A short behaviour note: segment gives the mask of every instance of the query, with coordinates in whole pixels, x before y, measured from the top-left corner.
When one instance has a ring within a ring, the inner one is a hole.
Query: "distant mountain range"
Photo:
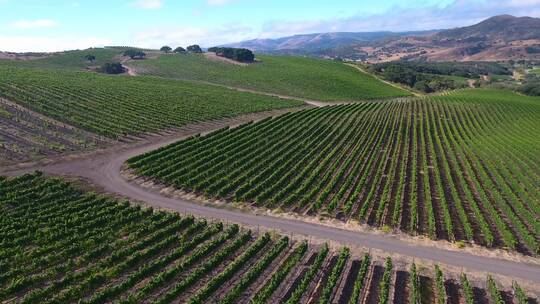
[[[241,47],[248,48],[254,51],[263,52],[282,52],[293,53],[297,50],[299,53],[312,52],[316,52],[319,50],[327,49],[356,44],[361,44],[376,41],[385,38],[397,38],[406,36],[434,34],[437,31],[405,32],[396,32],[383,31],[379,32],[342,32],[320,33],[297,35],[273,39],[256,39],[225,45],[231,47]]]
[[[529,17],[516,17],[508,15],[502,15],[493,17],[471,26],[445,30],[436,30],[398,33],[392,32],[373,32],[351,33],[345,32],[298,35],[274,39],[255,39],[227,45],[233,47],[244,47],[260,53],[304,55],[359,60],[375,63],[396,60],[459,61],[474,61],[519,60],[523,59],[534,60],[540,60],[540,19]]]

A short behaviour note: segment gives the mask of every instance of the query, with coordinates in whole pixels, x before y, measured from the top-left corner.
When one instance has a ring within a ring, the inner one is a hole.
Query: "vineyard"
[[[99,66],[107,62],[119,61],[122,53],[122,49],[104,48],[90,48],[92,49],[80,50],[75,50],[49,54],[40,54],[45,57],[29,60],[4,60],[0,59],[0,66],[24,67],[54,69],[71,69],[78,70],[94,66]],[[95,55],[95,60],[91,62],[87,60],[83,57],[89,54]]]
[[[443,269],[401,264],[391,258],[379,259],[366,254],[357,254],[346,248],[331,249],[326,245],[313,245],[303,241],[294,241],[274,233],[253,231],[237,226],[208,221],[190,216],[152,210],[91,192],[86,192],[71,183],[55,178],[44,178],[39,172],[14,178],[0,177],[0,303],[273,303],[421,303],[506,303],[527,303],[529,295],[516,282],[504,288],[491,276],[478,280],[470,280],[466,275],[447,272]]]
[[[0,97],[19,104],[39,113],[79,128],[114,139],[178,127],[191,123],[255,112],[297,106],[303,104],[299,102],[240,92],[209,85],[196,84],[191,82],[144,77],[105,76],[93,73],[62,70],[54,70],[5,67],[0,65]]]
[[[35,113],[13,103],[0,99],[0,157],[0,166],[5,164],[58,155],[71,152],[93,149],[107,144],[108,140],[73,127],[71,127]]]
[[[128,164],[138,175],[150,178],[157,182],[209,197],[215,197],[281,211],[290,211],[302,214],[334,217],[346,221],[353,220],[373,226],[398,229],[407,233],[427,235],[431,238],[474,243],[489,247],[506,248],[528,254],[540,254],[540,123],[540,100],[502,91],[464,90],[445,95],[400,101],[368,102],[304,110],[232,129],[223,129],[206,136],[196,136],[129,160]]]
[[[387,98],[409,96],[408,92],[384,83],[370,75],[362,73],[352,67],[334,61],[288,56],[257,56],[258,62],[245,66],[241,66],[209,60],[203,56],[190,54],[182,55],[163,55],[155,59],[140,61],[132,61],[128,64],[134,67],[143,74],[172,78],[203,81],[285,95],[324,101],[343,101]]]

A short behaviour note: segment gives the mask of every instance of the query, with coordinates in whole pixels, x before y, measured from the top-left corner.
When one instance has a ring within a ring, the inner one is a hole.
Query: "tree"
[[[391,81],[408,85],[409,87],[413,87],[416,82],[416,73],[412,69],[397,65],[392,65],[383,70],[383,76],[384,78]]]
[[[199,45],[192,45],[187,47],[187,51],[191,53],[201,53],[203,52]]]
[[[160,51],[167,53],[171,52],[172,50],[172,48],[168,46],[165,46],[161,47]]]
[[[255,57],[252,51],[248,49],[242,48],[215,47],[213,47],[208,49],[209,52],[213,52],[217,54],[216,55],[227,58],[237,61],[242,62],[253,62],[255,58]]]
[[[174,53],[184,53],[187,51],[182,47],[177,47],[174,51]]]
[[[111,74],[120,74],[125,72],[125,69],[121,63],[117,62],[113,63],[106,63],[101,66],[100,70],[102,73]]]
[[[123,56],[127,56],[131,58],[132,59],[137,59],[135,58],[142,59],[147,55],[145,53],[139,50],[133,49],[127,49],[123,54]]]
[[[91,54],[88,54],[83,57],[88,61],[93,63],[96,59],[96,57],[95,56]]]
[[[415,83],[414,88],[415,89],[422,92],[429,93],[433,92],[433,90],[431,89],[426,81],[419,81]]]

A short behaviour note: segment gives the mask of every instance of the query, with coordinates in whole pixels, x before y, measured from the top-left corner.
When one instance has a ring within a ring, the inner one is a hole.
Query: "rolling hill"
[[[321,33],[297,35],[275,39],[256,39],[225,45],[231,47],[241,47],[248,48],[255,51],[269,53],[307,54],[315,54],[319,52],[344,46],[371,42],[385,38],[398,37],[414,35],[423,35],[433,33],[433,31],[419,32],[398,32],[380,31],[378,32],[341,32]]]
[[[403,58],[408,59],[418,59],[432,61],[488,61],[534,59],[540,59],[540,18],[516,17],[508,15],[502,15],[493,17],[471,26],[441,31],[428,37],[403,37],[389,41],[381,41],[372,46],[373,54],[380,54],[372,59],[382,60]]]
[[[268,53],[305,54],[323,57],[336,57],[373,62],[380,62],[404,59],[416,59],[434,61],[483,61],[533,59],[540,60],[540,19],[529,17],[516,17],[508,15],[500,15],[485,20],[477,24],[453,29],[416,32],[393,33],[389,32],[357,33],[324,33],[294,36],[271,40],[253,40],[232,44],[237,47],[245,47]]]
[[[200,81],[287,96],[324,101],[350,101],[372,99],[381,99],[405,96],[409,97],[410,93],[387,84],[370,75],[360,72],[356,68],[334,61],[302,57],[286,56],[257,56],[257,63],[246,65],[238,65],[211,59],[202,55],[194,54],[171,54],[161,55],[155,59],[131,61],[127,63],[140,74],[179,79]]]

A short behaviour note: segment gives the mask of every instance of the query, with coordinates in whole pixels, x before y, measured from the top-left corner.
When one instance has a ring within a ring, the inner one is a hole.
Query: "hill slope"
[[[341,57],[351,59],[361,59],[370,62],[381,62],[402,59],[419,59],[437,61],[483,61],[531,59],[540,60],[540,18],[516,17],[508,15],[500,15],[488,19],[474,25],[452,29],[435,31],[400,33],[377,32],[373,33],[326,33],[294,36],[271,40],[254,40],[236,44],[235,45],[254,49],[265,52],[307,54],[317,56]]]
[[[151,77],[112,76],[86,72],[73,71],[4,67],[0,66],[0,97],[11,101],[58,120],[94,133],[115,139],[128,135],[134,135],[177,127],[193,122],[236,116],[241,114],[302,105],[302,102],[241,92],[204,84]]]
[[[412,60],[445,61],[489,61],[531,59],[540,59],[540,18],[516,17],[508,15],[502,15],[490,18],[475,25],[441,31],[429,36],[415,36],[401,37],[376,41],[368,45],[359,45],[349,46],[350,54],[361,53],[367,61],[374,63],[401,59]]]
[[[500,15],[485,20],[475,25],[442,31],[435,35],[434,34],[434,39],[439,41],[447,39],[460,40],[490,40],[492,41],[497,40],[512,41],[519,40],[540,39],[540,18],[524,17],[516,17],[509,15]]]
[[[347,45],[370,42],[385,38],[427,34],[428,32],[394,32],[382,31],[380,32],[341,32],[321,33],[298,35],[273,39],[258,39],[250,40],[229,44],[226,46],[248,48],[255,51],[269,53],[285,53],[308,54],[336,48]]]
[[[110,48],[91,48],[83,50],[76,50],[54,53],[29,54],[11,53],[0,53],[0,65],[5,66],[27,67],[38,68],[80,69],[84,69],[101,65],[107,62],[120,61],[122,52],[120,49]],[[92,62],[87,61],[84,57],[89,54],[94,55],[97,59]]]
[[[203,56],[190,54],[184,55],[162,55],[155,59],[140,61],[133,61],[128,64],[135,68],[139,73],[172,78],[203,81],[278,94],[325,101],[345,101],[369,99],[379,99],[411,95],[407,92],[388,85],[369,75],[359,72],[355,68],[333,61],[299,57],[283,56],[258,56],[258,63],[243,66],[211,60]]]

